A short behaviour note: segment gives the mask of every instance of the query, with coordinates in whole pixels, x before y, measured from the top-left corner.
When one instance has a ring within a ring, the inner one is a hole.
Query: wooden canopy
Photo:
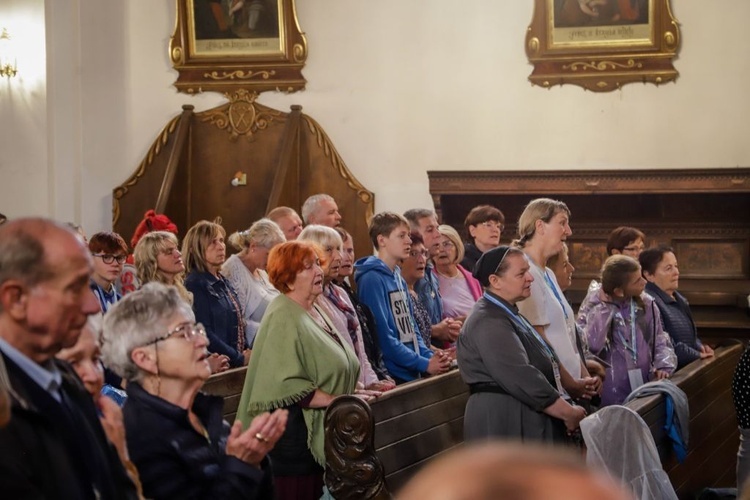
[[[196,113],[192,105],[185,105],[181,114],[170,120],[158,136],[144,159],[129,179],[113,190],[113,228],[128,241],[146,211],[152,209],[167,215],[174,221],[183,236],[196,221],[220,216],[227,233],[245,229],[276,206],[289,206],[299,212],[305,199],[313,194],[326,193],[334,197],[344,218],[342,224],[354,237],[357,255],[366,255],[373,252],[366,229],[374,207],[374,195],[354,178],[325,132],[315,120],[301,112],[301,106],[293,105],[290,112],[286,113],[256,103],[257,94],[240,89],[229,98],[231,102],[209,110]],[[232,179],[241,178],[245,173],[247,185],[233,186]]]

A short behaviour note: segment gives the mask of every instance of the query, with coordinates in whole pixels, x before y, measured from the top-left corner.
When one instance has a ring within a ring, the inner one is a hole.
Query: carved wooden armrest
[[[340,396],[333,401],[326,410],[325,421],[325,449],[326,463],[325,482],[331,494],[337,499],[371,499],[382,500],[392,498],[385,484],[384,466],[376,454],[374,443],[374,422],[369,405],[359,398],[352,396]]]

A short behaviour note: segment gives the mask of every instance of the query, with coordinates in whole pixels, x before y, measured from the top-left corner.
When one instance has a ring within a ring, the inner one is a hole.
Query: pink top
[[[453,318],[468,315],[475,303],[482,296],[482,288],[479,282],[467,271],[462,266],[457,265],[458,273],[455,277],[447,277],[438,272],[435,273],[437,277],[441,296],[443,303],[443,316]]]

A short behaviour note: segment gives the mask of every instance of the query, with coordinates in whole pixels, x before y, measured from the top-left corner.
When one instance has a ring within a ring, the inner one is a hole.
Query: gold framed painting
[[[533,84],[548,88],[555,85],[574,84],[593,91],[604,92],[618,89],[624,84],[634,82],[648,82],[658,84],[676,80],[678,73],[672,64],[680,44],[679,26],[672,14],[669,0],[535,0],[533,17],[526,36],[526,53],[534,68],[529,78]]]
[[[306,81],[301,73],[307,57],[307,42],[298,25],[294,0],[177,0],[177,19],[174,33],[170,40],[170,59],[179,76],[174,84],[180,92],[191,93],[207,91],[227,92],[242,89],[258,92],[277,90],[289,92],[304,89]]]

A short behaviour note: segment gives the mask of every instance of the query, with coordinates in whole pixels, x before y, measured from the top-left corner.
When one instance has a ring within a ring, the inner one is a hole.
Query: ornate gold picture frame
[[[659,84],[675,80],[678,74],[672,63],[680,44],[679,26],[671,11],[669,0],[535,0],[533,18],[526,35],[526,53],[534,68],[529,78],[533,84],[548,88],[554,85],[574,84],[596,92],[612,91],[630,82],[648,82]]]
[[[289,92],[304,89],[306,81],[301,72],[307,57],[307,46],[305,37],[298,25],[294,0],[177,0],[177,19],[174,33],[170,41],[170,58],[179,75],[174,84],[180,92],[191,93],[206,91],[226,92],[243,89],[259,92],[270,90],[279,90]]]

